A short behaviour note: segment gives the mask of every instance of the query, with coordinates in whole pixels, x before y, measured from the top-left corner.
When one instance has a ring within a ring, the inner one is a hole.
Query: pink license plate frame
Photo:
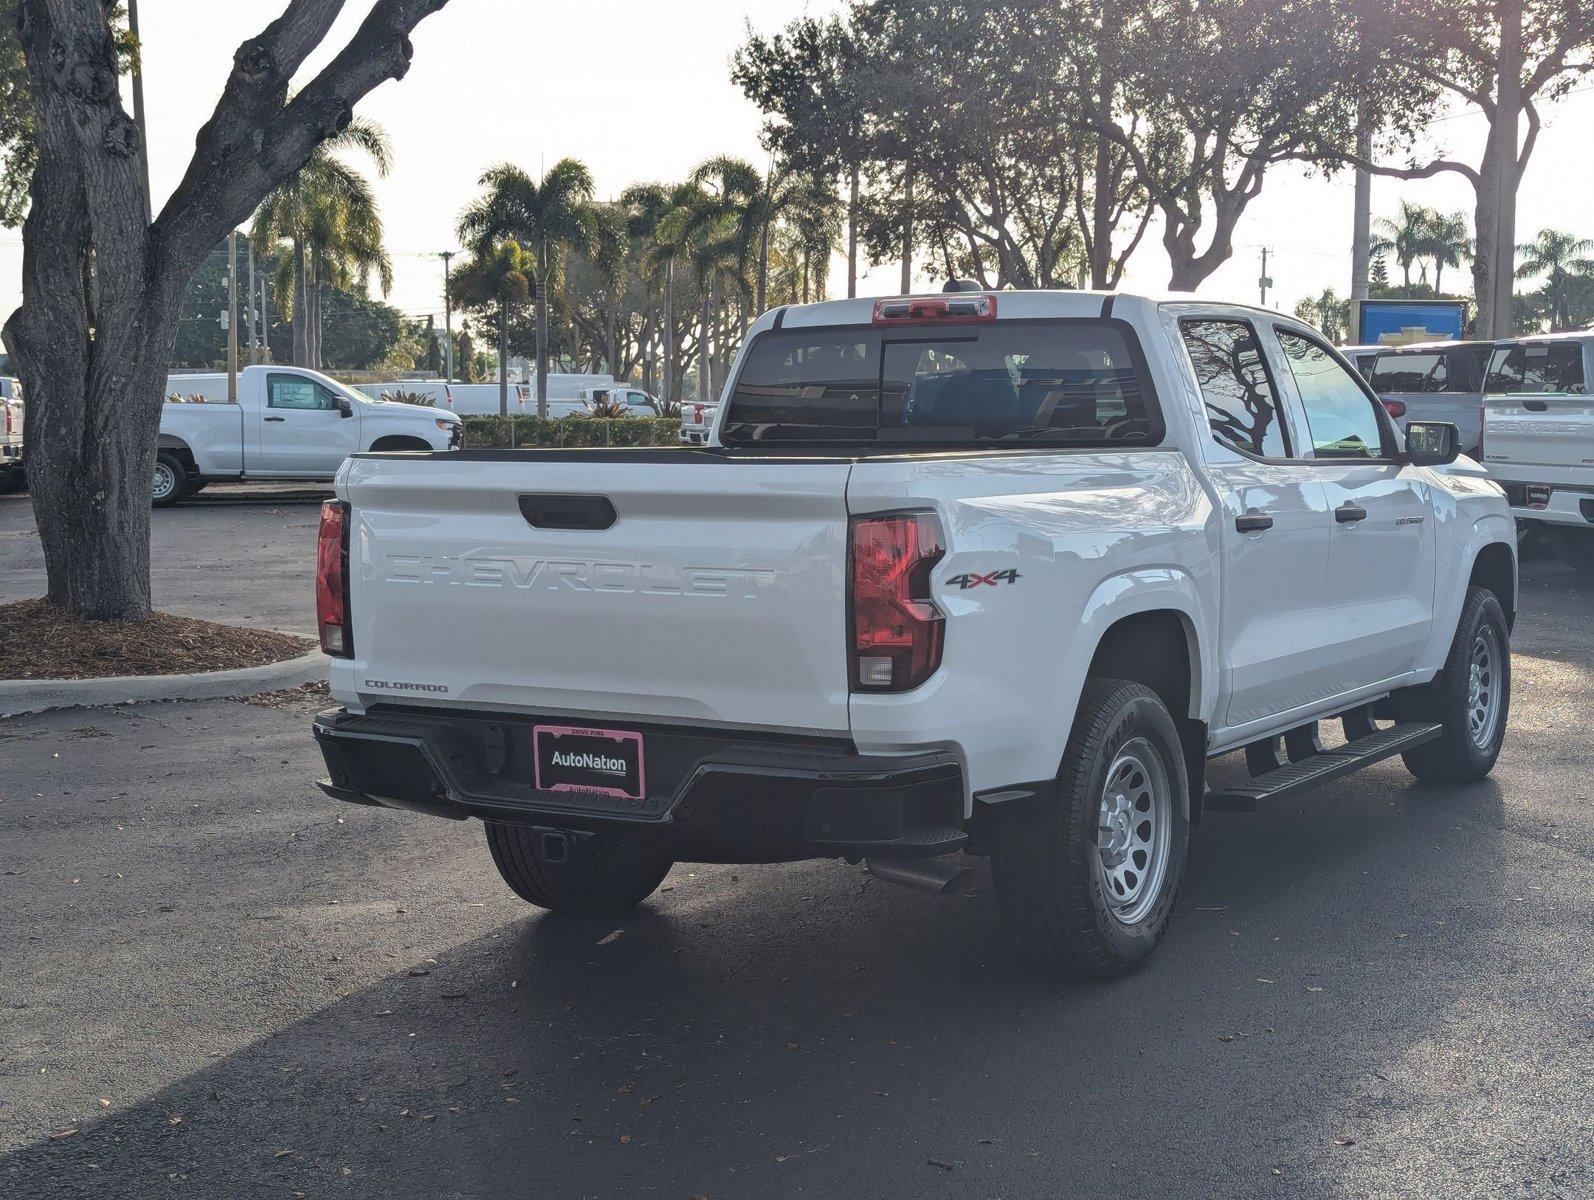
[[[638,732],[587,727],[548,725],[537,725],[532,727],[532,744],[536,788],[541,791],[596,794],[625,799],[640,800],[646,797],[645,750],[643,736]],[[542,740],[545,735],[558,738],[576,737],[634,746],[637,778],[637,787],[634,793],[622,787],[608,787],[595,783],[555,781],[548,778],[543,767]]]

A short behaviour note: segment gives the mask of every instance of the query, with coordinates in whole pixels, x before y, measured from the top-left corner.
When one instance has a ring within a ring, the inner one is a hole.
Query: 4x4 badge
[[[1005,569],[984,574],[974,573],[966,573],[952,577],[946,581],[946,586],[957,586],[961,591],[984,585],[995,586],[999,583],[1013,584],[1022,576],[1014,569]]]

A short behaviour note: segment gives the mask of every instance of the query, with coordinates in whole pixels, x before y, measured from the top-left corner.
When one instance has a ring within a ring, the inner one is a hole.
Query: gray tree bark
[[[260,35],[241,46],[217,107],[199,134],[187,172],[158,218],[152,221],[142,184],[143,144],[140,126],[122,109],[113,42],[104,0],[22,0],[15,11],[34,104],[38,151],[23,239],[22,305],[4,325],[4,341],[30,400],[25,417],[33,504],[47,571],[47,598],[54,604],[89,619],[139,618],[150,612],[149,556],[150,490],[163,395],[184,288],[211,248],[247,218],[270,191],[293,174],[324,139],[347,125],[355,102],[384,80],[404,75],[412,53],[408,32],[447,0],[377,0],[350,43],[290,101],[288,83],[343,9],[343,0],[292,0]]]

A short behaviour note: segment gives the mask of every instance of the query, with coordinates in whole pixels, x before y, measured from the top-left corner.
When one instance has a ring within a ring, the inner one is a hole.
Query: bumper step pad
[[[1442,734],[1442,724],[1404,723],[1357,738],[1341,746],[1290,763],[1256,777],[1245,783],[1207,793],[1204,803],[1205,811],[1256,812],[1266,803],[1291,797],[1437,738]]]

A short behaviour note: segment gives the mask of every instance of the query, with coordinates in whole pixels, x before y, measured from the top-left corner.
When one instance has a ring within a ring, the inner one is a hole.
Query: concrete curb
[[[297,658],[252,668],[182,675],[112,677],[78,680],[22,680],[0,681],[0,718],[63,708],[92,707],[141,702],[242,697],[289,688],[327,678],[327,658],[317,649]]]

